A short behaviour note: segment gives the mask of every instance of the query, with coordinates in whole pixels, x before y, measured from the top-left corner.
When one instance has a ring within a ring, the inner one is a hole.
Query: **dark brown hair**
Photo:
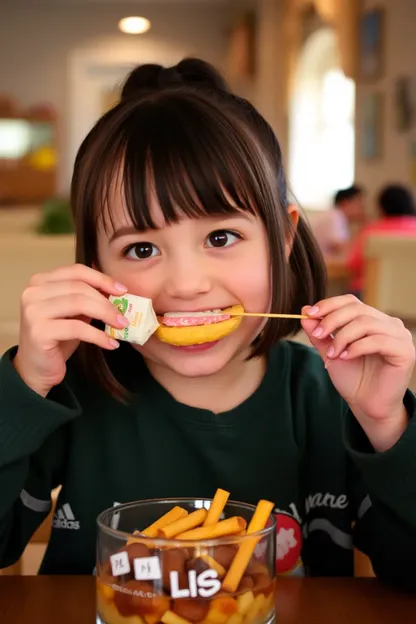
[[[230,93],[224,80],[211,66],[197,59],[186,59],[173,68],[165,69],[157,65],[140,66],[130,74],[123,89],[120,103],[102,117],[84,140],[76,158],[71,193],[71,200],[76,227],[76,260],[87,265],[97,264],[97,223],[108,216],[111,223],[110,187],[118,176],[124,194],[129,217],[139,231],[155,228],[148,204],[149,184],[153,184],[167,224],[178,221],[183,215],[193,218],[203,215],[232,214],[239,210],[258,214],[266,227],[270,249],[272,277],[272,311],[298,313],[303,305],[313,303],[324,296],[326,279],[323,261],[306,221],[301,217],[296,232],[292,231],[288,211],[287,189],[280,147],[271,127],[249,102]],[[84,373],[120,399],[123,395],[123,386],[114,376],[111,365],[112,354],[83,343],[78,351]],[[281,339],[295,334],[299,329],[299,322],[292,320],[274,320],[269,322],[253,346],[252,357],[264,354]],[[288,263],[285,254],[285,242],[288,234],[293,236],[292,252]]]

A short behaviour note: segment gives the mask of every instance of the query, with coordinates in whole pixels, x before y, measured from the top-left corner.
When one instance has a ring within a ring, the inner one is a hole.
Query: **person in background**
[[[352,244],[348,255],[347,262],[351,275],[350,291],[359,296],[363,289],[365,262],[364,252],[366,243],[369,236],[377,233],[386,234],[400,234],[416,236],[416,209],[413,195],[409,189],[401,185],[388,185],[382,189],[377,198],[377,206],[380,217],[375,221],[366,225],[358,235]]]
[[[364,218],[364,212],[363,191],[361,187],[356,185],[338,191],[334,197],[334,208],[324,212],[317,221],[314,228],[315,237],[325,258],[341,257],[346,253],[351,237],[351,230],[362,225]]]

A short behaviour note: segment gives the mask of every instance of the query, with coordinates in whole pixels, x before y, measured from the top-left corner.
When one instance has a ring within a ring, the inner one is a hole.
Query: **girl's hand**
[[[346,295],[323,300],[311,308],[307,306],[302,312],[318,318],[303,320],[301,325],[327,365],[329,375],[335,387],[348,404],[376,451],[383,451],[392,447],[402,435],[408,423],[408,416],[403,404],[403,399],[415,365],[415,349],[411,334],[400,319],[393,318],[360,302],[357,298],[351,295]]]
[[[93,327],[90,323],[93,318],[117,328],[125,327],[128,323],[126,319],[120,315],[114,305],[108,299],[108,294],[116,295],[127,291],[126,287],[116,283],[109,277],[87,266],[78,264],[72,266],[60,268],[49,273],[36,275],[31,279],[28,287],[23,293],[21,301],[21,315],[19,345],[14,361],[15,368],[27,385],[39,394],[45,397],[51,389],[64,379],[66,371],[66,362],[76,349],[81,340],[109,350],[117,348],[117,341],[110,339],[105,332]]]

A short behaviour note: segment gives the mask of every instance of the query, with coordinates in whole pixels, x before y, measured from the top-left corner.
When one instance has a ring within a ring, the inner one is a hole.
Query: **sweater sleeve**
[[[346,448],[352,461],[351,476],[351,495],[356,507],[356,521],[354,531],[354,542],[356,547],[370,557],[376,575],[387,581],[416,590],[416,577],[414,573],[416,558],[416,398],[411,392],[407,392],[404,401],[410,420],[407,428],[400,440],[388,451],[381,453],[375,452],[361,427],[350,411],[347,415],[344,430]]]
[[[81,413],[80,407],[71,389],[64,383],[53,389],[45,400],[28,388],[15,370],[12,362],[16,349],[11,349],[0,359],[0,557],[0,568],[9,566],[19,558],[34,532],[47,516],[51,508],[51,490],[60,484],[62,466],[65,460],[66,434],[66,425]]]

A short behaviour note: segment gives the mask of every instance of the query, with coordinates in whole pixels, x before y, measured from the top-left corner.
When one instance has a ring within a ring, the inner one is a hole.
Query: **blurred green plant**
[[[40,220],[36,226],[37,233],[45,235],[55,235],[72,234],[74,231],[74,226],[71,213],[69,200],[65,198],[54,197],[45,201],[41,209],[41,216]]]

